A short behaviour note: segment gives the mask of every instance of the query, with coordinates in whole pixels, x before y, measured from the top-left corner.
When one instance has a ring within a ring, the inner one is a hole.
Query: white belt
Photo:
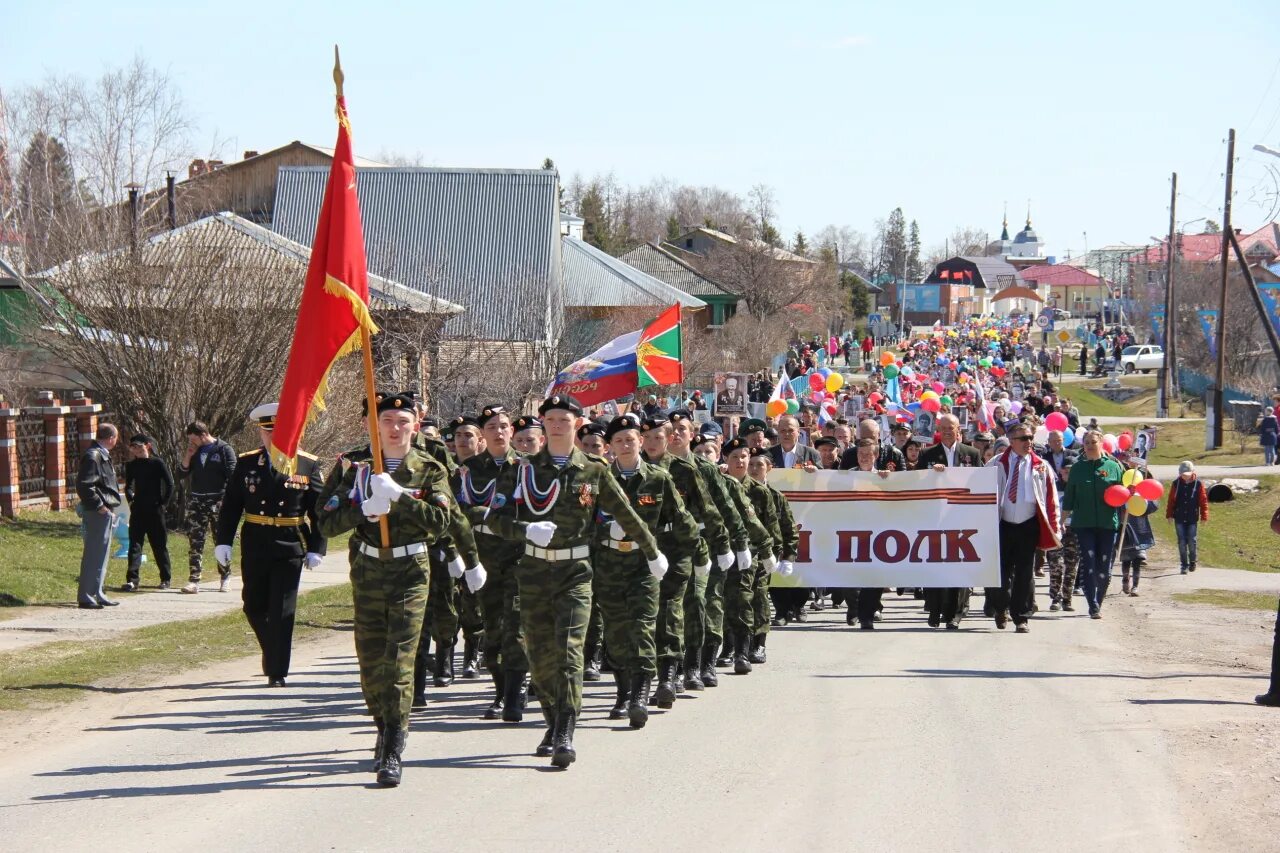
[[[705,523],[698,523],[697,528],[699,531],[703,531],[705,528]]]
[[[630,540],[619,540],[609,539],[602,542],[605,546],[620,552],[627,553],[636,550],[640,547],[638,543]]]
[[[388,548],[378,548],[362,542],[358,544],[360,552],[367,556],[379,559],[394,559],[412,556],[426,552],[430,545],[425,542],[412,543],[407,545]]]
[[[590,553],[589,546],[583,545],[570,548],[551,549],[538,547],[530,543],[525,543],[525,554],[549,562],[558,562],[585,559],[589,557]]]

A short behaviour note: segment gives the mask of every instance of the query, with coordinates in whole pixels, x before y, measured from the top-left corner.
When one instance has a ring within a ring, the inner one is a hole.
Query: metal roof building
[[[391,167],[357,169],[358,192],[369,272],[465,307],[467,312],[448,321],[444,330],[448,337],[484,340],[556,341],[562,328],[564,301],[557,173],[547,170]],[[272,227],[275,232],[305,245],[312,243],[329,168],[288,167],[279,169]]]
[[[566,236],[563,241],[562,253],[565,288],[565,305],[570,308],[595,308],[645,306],[667,306],[678,302],[683,308],[696,310],[706,307],[706,302],[647,273],[613,256],[582,240]]]
[[[699,273],[694,267],[677,257],[674,253],[652,243],[646,243],[621,256],[624,262],[689,294],[700,297],[715,297],[734,296],[713,281]]]

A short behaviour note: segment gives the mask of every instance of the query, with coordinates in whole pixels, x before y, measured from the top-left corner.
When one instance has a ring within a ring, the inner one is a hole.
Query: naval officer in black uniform
[[[225,494],[219,514],[215,554],[220,565],[230,564],[231,547],[242,518],[241,559],[243,609],[261,647],[263,673],[272,687],[284,686],[289,667],[297,595],[302,567],[316,568],[326,550],[326,539],[319,533],[315,503],[324,483],[317,458],[299,450],[295,474],[288,476],[273,467],[268,450],[279,404],[271,403],[256,407],[249,416],[258,423],[262,447],[240,455]]]

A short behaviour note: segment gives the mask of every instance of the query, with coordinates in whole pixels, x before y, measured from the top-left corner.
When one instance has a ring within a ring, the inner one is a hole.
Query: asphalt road
[[[718,689],[687,695],[638,733],[605,718],[612,682],[589,685],[577,764],[562,773],[531,754],[542,733],[534,723],[513,726],[479,720],[487,690],[478,680],[433,692],[431,707],[413,721],[402,788],[378,790],[367,767],[374,735],[360,703],[349,634],[299,649],[288,689],[267,690],[248,659],[209,667],[158,687],[110,691],[85,707],[53,713],[7,746],[0,768],[0,838],[6,851],[63,849],[144,850],[634,850],[665,846],[742,850],[1178,850],[1211,847],[1198,833],[1217,798],[1189,797],[1180,786],[1174,735],[1223,702],[1264,689],[1259,675],[1226,665],[1173,663],[1133,653],[1135,618],[1122,601],[1100,622],[1075,614],[1042,613],[1027,636],[996,630],[989,620],[972,618],[961,633],[929,630],[915,601],[887,594],[886,620],[874,633],[852,630],[830,609],[770,637],[770,661],[748,677],[724,676]]]

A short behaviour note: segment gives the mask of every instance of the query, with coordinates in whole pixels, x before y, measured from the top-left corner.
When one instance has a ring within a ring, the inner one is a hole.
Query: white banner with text
[[[787,495],[800,537],[795,573],[787,579],[775,574],[770,581],[773,586],[837,587],[983,587],[999,585],[1000,570],[996,471],[986,467],[923,471],[893,472],[884,477],[875,472],[781,469],[770,472],[769,483]]]

